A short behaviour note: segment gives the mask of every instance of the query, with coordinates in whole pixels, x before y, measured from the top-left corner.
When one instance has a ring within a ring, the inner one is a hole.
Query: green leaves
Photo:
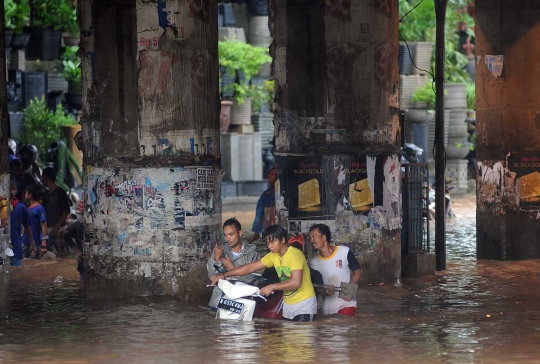
[[[251,80],[259,71],[262,65],[271,61],[267,48],[254,46],[234,39],[225,39],[227,40],[218,42],[219,62],[220,67],[226,72],[236,78],[235,82],[229,86],[234,92],[234,96],[238,104],[242,104],[245,97],[254,97],[258,100],[252,100],[256,103],[260,103],[259,93],[260,87],[251,86]]]
[[[435,29],[436,25],[434,3],[432,0],[417,0],[413,1],[401,0],[399,2],[400,19],[401,19],[399,26],[400,33],[404,40],[408,42],[413,41],[435,41]]]
[[[78,29],[76,13],[76,2],[73,0],[33,0],[33,8],[34,12],[33,25],[51,26],[55,29],[64,29],[73,35],[78,35]],[[76,34],[71,33],[72,31],[76,31]]]
[[[466,12],[466,6],[469,0],[449,0],[446,14],[445,27],[445,82],[466,82],[471,79],[465,68],[468,63],[468,58],[458,49],[459,43],[458,29],[460,24],[465,24],[467,29],[468,36],[474,37],[474,32],[470,29],[474,28],[474,19]],[[401,37],[407,42],[424,41],[435,42],[436,18],[435,20],[434,0],[399,0],[400,21],[399,28]],[[433,63],[432,68],[435,69]],[[435,57],[432,58],[434,62]]]
[[[23,144],[34,144],[42,154],[48,149],[51,142],[62,138],[61,127],[65,125],[73,125],[77,123],[74,118],[66,114],[59,104],[53,114],[49,109],[48,110],[44,97],[31,100],[29,106],[23,110],[25,117],[24,124],[25,126],[20,137]]]
[[[475,90],[475,83],[472,81],[467,81],[466,84],[466,88],[467,108],[470,110],[474,110],[475,108],[476,97]]]
[[[428,82],[423,86],[417,87],[415,91],[412,96],[412,102],[426,102],[428,106],[428,109],[434,109],[436,100],[436,95],[433,82]]]
[[[20,0],[16,1],[12,0],[4,0],[4,4],[5,12],[4,16],[6,29],[14,31],[16,33],[22,33],[23,27],[29,20],[30,10],[31,10],[27,0]]]
[[[69,82],[80,84],[81,80],[82,71],[80,67],[80,60],[77,54],[79,47],[77,46],[70,47],[66,47],[66,50],[62,56],[63,60],[63,64],[64,68],[62,72],[62,76]]]

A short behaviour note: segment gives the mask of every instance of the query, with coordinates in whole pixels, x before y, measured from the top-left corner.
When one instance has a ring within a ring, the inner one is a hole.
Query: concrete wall
[[[217,49],[217,9],[215,0],[194,2],[175,0],[153,2],[141,1],[99,1],[79,2],[81,29],[81,51],[83,70],[83,99],[82,132],[77,139],[85,154],[85,215],[87,267],[87,292],[89,297],[122,297],[170,293],[184,299],[206,294],[206,272],[201,270],[211,249],[221,238],[220,229],[221,221],[218,72]]]
[[[11,205],[9,187],[10,176],[7,172],[9,172],[7,152],[7,148],[3,147],[0,151],[0,170],[5,172],[0,174],[0,318],[4,317],[9,314],[9,310],[11,305],[10,270],[10,265],[9,258],[5,253],[6,249],[10,243],[10,210]],[[0,142],[5,143],[2,145],[7,145],[7,138],[2,138],[1,135],[9,135],[3,132],[8,128],[3,117],[0,125],[2,129],[2,133],[0,133]]]
[[[350,0],[336,1],[276,0],[269,3],[270,28],[274,41],[270,49],[273,58],[272,71],[275,84],[277,106],[274,117],[276,144],[276,166],[279,180],[276,186],[276,193],[278,221],[292,233],[306,233],[313,223],[325,223],[332,228],[334,242],[351,246],[362,263],[365,280],[372,282],[387,282],[399,279],[401,266],[400,239],[401,217],[399,138],[400,134],[398,114],[399,104],[398,39],[398,3],[385,1]],[[310,201],[305,202],[305,194],[319,194]]]
[[[540,3],[533,1],[476,0],[476,48],[477,62],[476,67],[477,153],[478,167],[477,190],[477,255],[479,259],[491,259],[510,260],[533,259],[540,257],[540,245],[537,238],[540,230],[540,90],[537,85],[540,51],[538,40],[540,36]]]
[[[9,313],[11,292],[10,293],[9,257],[6,256],[5,251],[10,241],[10,198],[9,188],[10,174],[8,154],[7,149],[9,134],[9,114],[7,108],[7,90],[6,73],[5,40],[4,36],[5,26],[1,23],[0,28],[1,39],[0,40],[0,71],[0,85],[4,85],[0,89],[0,144],[2,147],[0,149],[0,318],[5,316]]]

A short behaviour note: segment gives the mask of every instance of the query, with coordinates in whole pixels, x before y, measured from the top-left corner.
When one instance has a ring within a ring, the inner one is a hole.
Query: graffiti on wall
[[[10,205],[9,207],[10,202],[9,175],[3,175],[0,179],[0,235],[7,233],[8,226],[8,222],[10,210]]]
[[[211,224],[215,220],[219,224],[218,217],[214,213],[214,198],[215,176],[213,167],[194,167],[188,168],[138,170],[134,171],[133,176],[114,174],[110,175],[101,169],[94,168],[89,174],[88,183],[89,199],[88,204],[92,212],[86,217],[94,223],[102,216],[110,216],[114,214],[129,214],[137,217],[132,224],[139,230],[146,229],[185,230],[186,226],[198,226],[202,224]]]
[[[183,19],[182,12],[185,11],[180,1],[159,1],[151,2],[139,0],[137,3],[137,32],[138,50],[158,50],[160,47],[160,41],[162,36],[168,28],[175,31],[177,37],[183,38],[185,34],[182,19]]]
[[[219,131],[204,129],[201,136],[195,130],[181,131],[173,131],[165,133],[163,137],[158,139],[154,136],[148,135],[141,136],[140,141],[141,155],[146,156],[166,155],[177,156],[190,154],[193,155],[204,155],[215,156],[219,155],[219,150],[215,143],[218,139],[218,135]]]
[[[339,19],[343,21],[352,21],[351,6],[351,0],[325,0],[325,15],[334,17]]]
[[[477,163],[477,181],[478,185],[477,192],[478,210],[489,210],[501,215],[503,215],[508,211],[532,213],[535,219],[540,218],[540,152],[533,151],[518,153],[514,152],[508,153],[506,161],[482,161]]]
[[[85,222],[99,247],[93,252],[112,250],[117,254],[124,256],[146,257],[161,254],[167,249],[175,256],[196,255],[202,257],[209,247],[218,242],[220,238],[218,233],[221,222],[221,203],[219,198],[215,198],[216,180],[214,167],[168,168],[139,169],[126,171],[89,168],[87,181],[85,206],[86,210]]]
[[[128,274],[149,277],[172,277],[185,274],[204,261],[213,247],[221,240],[221,200],[213,197],[219,190],[215,167],[189,167],[132,169],[126,168],[96,168],[88,167],[84,190],[85,232],[88,241],[86,247],[93,263],[107,264],[108,260],[92,259],[102,257],[128,258],[131,263],[126,268]],[[117,273],[113,270],[103,270],[102,275],[111,278]]]

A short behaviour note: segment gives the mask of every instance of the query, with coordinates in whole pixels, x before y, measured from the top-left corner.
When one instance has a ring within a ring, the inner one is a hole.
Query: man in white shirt
[[[357,304],[356,297],[350,297],[349,300],[340,298],[337,292],[335,292],[335,287],[340,287],[341,282],[356,284],[359,282],[361,275],[360,265],[351,250],[345,246],[335,246],[331,245],[331,233],[329,227],[323,224],[315,224],[310,229],[309,236],[314,249],[318,251],[318,254],[310,260],[310,267],[320,272],[322,276],[325,286],[330,286],[326,289],[319,289],[318,292],[323,294],[323,314],[332,314],[336,313],[348,316],[355,316]]]

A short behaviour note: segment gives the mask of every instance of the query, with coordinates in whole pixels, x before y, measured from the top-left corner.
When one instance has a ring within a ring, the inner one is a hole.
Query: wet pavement
[[[355,318],[328,316],[312,323],[292,323],[273,320],[259,320],[249,323],[215,320],[211,314],[199,305],[181,302],[168,297],[89,301],[84,299],[73,259],[34,262],[12,270],[13,307],[10,319],[0,324],[0,363],[170,363],[206,362],[227,363],[281,362],[450,363],[540,363],[540,309],[539,305],[540,261],[504,262],[475,260],[475,202],[473,197],[454,201],[457,218],[448,221],[447,270],[421,279],[403,279],[401,283],[360,287],[358,297],[359,312]],[[58,274],[63,276],[63,285],[54,285],[53,281]]]

